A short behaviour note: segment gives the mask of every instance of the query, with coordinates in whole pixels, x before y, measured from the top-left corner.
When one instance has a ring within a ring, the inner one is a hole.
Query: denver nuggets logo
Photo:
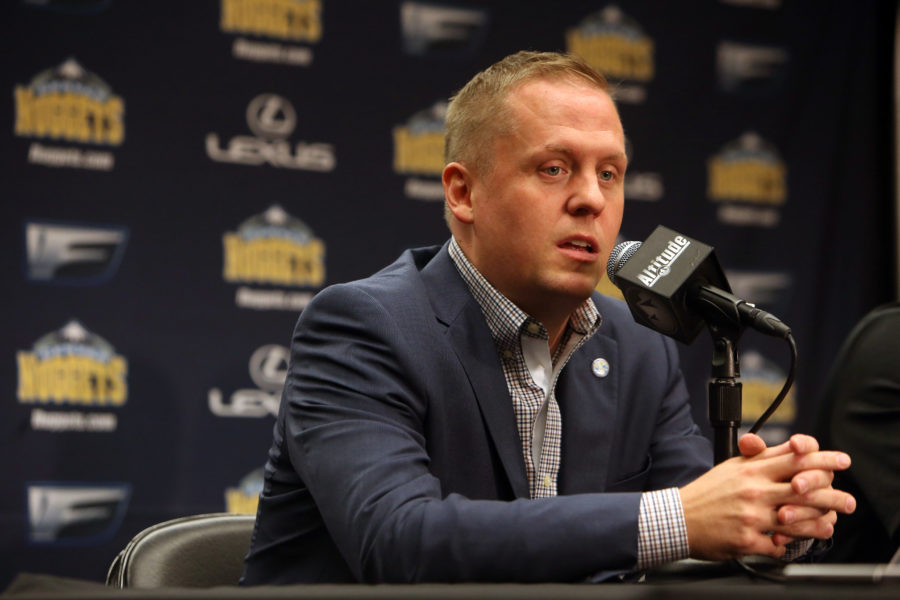
[[[122,144],[125,136],[124,115],[125,107],[122,98],[114,94],[109,86],[96,75],[85,70],[74,58],[70,58],[56,68],[46,70],[35,76],[28,86],[17,85],[14,92],[16,108],[14,132],[19,137],[46,138],[74,142],[116,146]]]
[[[753,132],[748,132],[726,146],[708,161],[708,181],[707,194],[710,199],[716,201],[732,200],[772,205],[779,205],[785,202],[787,194],[787,168],[774,148]]]
[[[278,205],[274,205],[266,211],[243,222],[236,231],[223,234],[224,258],[223,276],[226,281],[233,282],[265,283],[292,286],[321,286],[325,279],[325,244],[315,237],[311,229],[300,220],[291,216]]]
[[[588,16],[575,28],[570,29],[565,33],[568,51],[583,57],[586,61],[609,78],[644,83],[651,81],[654,76],[654,42],[643,31],[639,24],[624,14],[617,6],[611,5]]]
[[[226,511],[230,513],[245,514],[253,514],[257,513],[258,498],[263,486],[263,469],[259,468],[249,473],[241,479],[237,487],[226,488],[225,497]]]
[[[322,38],[322,7],[321,0],[222,0],[220,26],[223,31],[236,33],[258,35],[292,41],[317,42]]]
[[[73,320],[59,330],[41,337],[34,345],[32,351],[21,351],[17,353],[19,380],[17,396],[19,402],[25,404],[65,404],[87,406],[121,406],[127,401],[127,363],[125,358],[115,353],[114,348],[99,336],[89,331],[77,321]]]
[[[405,125],[398,126],[393,129],[394,147],[394,169],[397,174],[441,175],[444,165],[443,153],[444,147],[444,123],[448,103],[441,101],[429,108],[418,112],[411,117]]]

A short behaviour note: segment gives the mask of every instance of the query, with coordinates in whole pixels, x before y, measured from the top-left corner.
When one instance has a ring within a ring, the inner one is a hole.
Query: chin
[[[581,302],[591,296],[595,289],[597,282],[592,279],[583,278],[577,281],[567,281],[558,286],[554,286],[553,292],[557,295]]]

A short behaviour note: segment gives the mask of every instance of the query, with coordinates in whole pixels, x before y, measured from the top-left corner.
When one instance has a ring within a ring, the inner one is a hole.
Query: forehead
[[[516,113],[528,112],[553,114],[586,122],[604,120],[620,125],[619,118],[614,102],[606,91],[581,81],[570,79],[534,79],[522,83],[511,90],[507,96],[506,103]]]
[[[508,133],[521,142],[533,138],[563,137],[580,135],[597,136],[597,140],[613,141],[624,144],[624,131],[614,102],[606,91],[581,81],[569,79],[537,79],[524,82],[509,92],[505,102],[505,110],[509,128]]]

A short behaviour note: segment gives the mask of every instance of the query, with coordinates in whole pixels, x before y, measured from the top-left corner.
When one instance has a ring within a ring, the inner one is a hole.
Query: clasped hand
[[[781,557],[786,550],[785,545],[796,538],[812,538],[827,539],[832,536],[838,513],[852,513],[857,504],[853,496],[832,487],[834,472],[850,467],[850,457],[843,452],[821,451],[815,438],[798,433],[782,444],[768,448],[759,436],[747,433],[738,441],[741,455],[722,462],[697,479],[680,489],[684,511],[691,556],[698,559],[721,560],[753,554]]]

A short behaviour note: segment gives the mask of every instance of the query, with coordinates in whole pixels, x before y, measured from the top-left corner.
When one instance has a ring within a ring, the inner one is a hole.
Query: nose
[[[576,179],[576,187],[569,199],[567,205],[567,209],[569,213],[575,216],[582,216],[586,215],[595,216],[602,212],[606,204],[605,190],[601,187],[598,174],[591,172],[586,172]]]

